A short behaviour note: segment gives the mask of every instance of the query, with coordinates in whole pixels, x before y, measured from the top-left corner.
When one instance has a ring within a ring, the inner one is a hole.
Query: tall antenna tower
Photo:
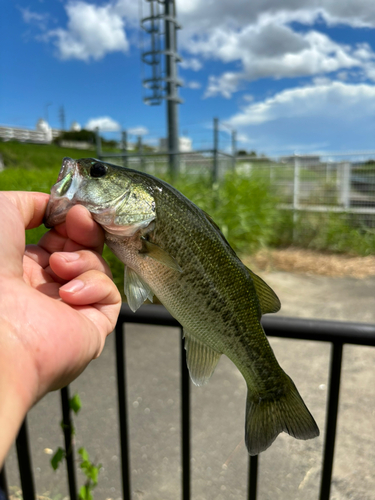
[[[181,59],[177,52],[177,31],[180,27],[177,22],[175,0],[146,0],[149,5],[149,16],[141,18],[141,27],[147,33],[149,40],[147,47],[143,47],[142,60],[149,75],[141,81],[147,92],[144,98],[145,103],[151,105],[160,105],[164,99],[167,103],[168,148],[169,158],[169,170],[172,177],[176,176],[178,172],[179,135],[178,130],[178,104],[183,103],[178,94],[178,87],[183,84],[178,78],[177,64]]]

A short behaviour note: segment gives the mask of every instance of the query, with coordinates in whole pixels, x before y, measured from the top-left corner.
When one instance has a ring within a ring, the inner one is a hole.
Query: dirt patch
[[[303,249],[289,248],[287,249],[264,249],[251,256],[243,257],[243,262],[251,268],[257,268],[263,271],[283,271],[297,273],[304,273],[336,277],[345,277],[364,278],[375,275],[375,256],[369,256],[363,257],[335,254],[329,254]]]

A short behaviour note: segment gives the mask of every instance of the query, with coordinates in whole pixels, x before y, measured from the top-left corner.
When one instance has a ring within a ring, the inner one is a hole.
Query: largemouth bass
[[[221,355],[225,354],[237,367],[247,383],[245,440],[249,454],[255,455],[267,449],[283,430],[298,439],[310,439],[319,435],[319,429],[290,377],[280,367],[266,337],[260,322],[262,314],[276,312],[280,309],[279,299],[270,287],[240,261],[219,229],[209,216],[170,185],[150,175],[90,158],[76,160],[65,158],[56,184],[52,187],[50,200],[45,215],[45,226],[51,227],[64,222],[68,210],[77,203],[85,206],[104,230],[106,244],[125,265],[125,292],[130,308],[134,311],[155,294],[167,310],[183,325],[189,372],[194,385],[204,385],[213,373]]]

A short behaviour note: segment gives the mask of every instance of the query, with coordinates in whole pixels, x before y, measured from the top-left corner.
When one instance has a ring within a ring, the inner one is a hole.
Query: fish
[[[212,218],[171,185],[151,175],[91,158],[73,159],[64,157],[57,182],[52,188],[44,219],[46,227],[51,228],[65,221],[66,214],[73,205],[80,204],[87,208],[96,222],[103,227],[106,245],[124,264],[124,290],[130,309],[135,312],[148,298],[151,302],[155,296],[182,326],[187,363],[192,382],[198,386],[206,384],[212,375],[223,353],[238,367],[247,385],[245,421],[245,441],[249,455],[253,456],[265,451],[282,431],[298,439],[306,440],[319,436],[319,428],[292,380],[281,368],[268,341],[260,321],[263,314],[277,312],[281,306],[278,296],[265,282],[242,263]]]

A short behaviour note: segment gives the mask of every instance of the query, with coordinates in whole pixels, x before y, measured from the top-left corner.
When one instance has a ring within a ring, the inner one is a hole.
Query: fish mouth
[[[74,182],[74,172],[78,163],[69,157],[65,157],[62,162],[62,166],[60,170],[56,184],[52,188],[50,197],[43,220],[45,227],[50,228],[62,223],[65,221],[66,215],[69,210],[75,203],[72,198],[73,198],[76,187],[76,182]],[[70,188],[72,192],[69,192]]]
[[[58,176],[57,183],[61,181],[68,173],[74,170],[77,164],[76,160],[73,159],[69,157],[64,157],[62,161],[62,165]]]
[[[69,210],[74,204],[71,200],[65,197],[54,199],[51,197],[46,209],[45,216],[44,214],[43,222],[46,228],[50,229],[64,222],[65,223],[66,215]]]

